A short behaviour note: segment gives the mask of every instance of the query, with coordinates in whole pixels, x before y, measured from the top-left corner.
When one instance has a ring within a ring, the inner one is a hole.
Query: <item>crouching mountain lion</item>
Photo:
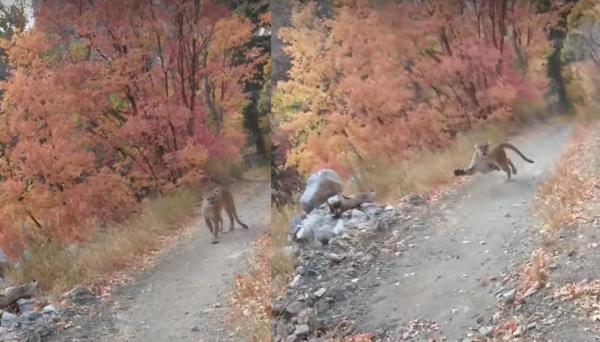
[[[371,191],[367,192],[360,193],[352,197],[347,196],[340,194],[331,197],[327,200],[330,211],[336,218],[341,216],[342,213],[348,210],[353,209],[359,207],[362,203],[367,202],[373,202],[375,199],[375,193],[372,189]]]
[[[234,231],[234,220],[244,228],[248,230],[248,226],[240,220],[235,207],[233,196],[227,188],[221,187],[217,187],[206,195],[202,208],[202,214],[204,217],[208,228],[213,235],[213,239],[212,243],[218,243],[218,233],[223,230],[223,221],[221,214],[222,209],[224,208],[230,220],[230,227],[228,231]]]
[[[528,158],[519,150],[513,145],[509,143],[501,143],[491,147],[491,141],[474,145],[476,146],[469,167],[466,169],[455,169],[454,172],[455,176],[459,176],[472,175],[478,172],[484,174],[494,171],[504,171],[507,175],[508,181],[511,181],[511,172],[515,175],[517,174],[517,170],[513,163],[508,157],[504,149],[509,149],[515,152],[524,160],[530,163],[534,163],[534,161]]]

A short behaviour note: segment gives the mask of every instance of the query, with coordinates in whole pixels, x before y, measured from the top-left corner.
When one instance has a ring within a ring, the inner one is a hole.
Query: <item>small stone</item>
[[[514,337],[518,337],[522,336],[523,332],[523,327],[522,325],[518,325],[514,331],[512,335]]]
[[[200,330],[201,329],[197,326],[193,326],[195,327],[192,327],[191,331],[194,332],[199,332]]]
[[[272,302],[271,307],[272,312],[277,315],[281,314],[285,309],[285,305],[281,302]]]
[[[299,314],[303,309],[304,311],[305,306],[304,304],[298,301],[296,301],[286,306],[285,311],[287,313],[291,316],[295,316]]]
[[[300,338],[308,336],[310,332],[310,329],[308,325],[306,324],[295,325],[295,330],[293,334],[297,337],[301,337]]]
[[[326,258],[331,261],[335,263],[338,263],[342,261],[346,258],[346,255],[343,254],[329,253],[327,255],[326,253]]]
[[[301,276],[300,274],[296,274],[296,275],[293,279],[289,284],[288,287],[290,288],[294,288],[299,284]]]
[[[512,290],[506,292],[501,295],[505,303],[509,304],[513,302],[514,302],[516,294],[516,289],[512,289]]]
[[[314,295],[315,297],[320,298],[326,293],[327,289],[325,288],[321,288],[315,292]]]
[[[58,314],[56,313],[58,312],[55,306],[51,304],[48,304],[50,305],[46,305],[42,310],[42,313],[48,315]]]
[[[494,328],[490,326],[484,326],[486,327],[481,327],[479,330],[479,332],[482,336],[489,337],[492,335]]]

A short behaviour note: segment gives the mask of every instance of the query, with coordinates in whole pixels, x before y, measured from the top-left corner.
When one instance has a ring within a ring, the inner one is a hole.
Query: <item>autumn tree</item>
[[[146,196],[163,193],[181,184],[201,181],[209,162],[218,159],[238,160],[245,138],[241,112],[247,101],[244,86],[257,64],[264,61],[256,49],[244,48],[252,38],[253,23],[215,1],[144,1],[140,0],[110,1],[63,0],[42,2],[36,10],[36,26],[4,45],[14,74],[5,86],[6,95],[2,105],[4,115],[0,124],[0,143],[6,147],[0,172],[0,215],[6,218],[0,225],[2,236],[1,248],[11,247],[14,254],[27,242],[51,239],[62,241],[83,240],[98,226],[127,218],[137,208],[136,203]]]
[[[253,23],[253,33],[252,37],[242,51],[246,49],[257,49],[262,57],[262,63],[258,63],[252,75],[245,84],[245,93],[249,94],[249,100],[243,110],[244,120],[244,124],[248,132],[254,146],[257,154],[264,163],[269,157],[268,152],[270,128],[270,124],[265,124],[270,114],[270,108],[265,107],[264,97],[265,85],[270,81],[270,60],[271,46],[270,23],[271,19],[270,14],[270,6],[268,0],[255,1],[241,1],[230,1],[233,8]]]
[[[22,32],[25,28],[27,21],[23,3],[12,4],[10,6],[0,3],[0,39],[6,40],[7,39],[11,39],[14,34],[18,32]],[[0,47],[0,80],[3,81],[8,77],[8,62],[5,50]],[[0,89],[0,98],[2,93]]]
[[[291,26],[281,30],[280,36],[287,45],[286,50],[292,61],[288,81],[279,83],[273,101],[276,125],[289,133],[293,147],[288,157],[288,164],[297,166],[303,174],[325,165],[345,174],[355,172],[357,166],[369,164],[377,158],[391,161],[405,158],[418,150],[442,147],[459,132],[471,129],[491,121],[517,118],[525,113],[542,109],[544,93],[548,88],[545,66],[545,54],[550,48],[546,29],[555,23],[558,10],[556,6],[541,12],[532,1],[506,1],[455,0],[447,1],[392,2],[338,1],[332,15],[317,15],[315,3],[299,6],[294,10]]]

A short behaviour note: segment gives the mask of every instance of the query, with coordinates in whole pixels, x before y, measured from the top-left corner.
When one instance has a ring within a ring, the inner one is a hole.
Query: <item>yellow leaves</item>
[[[314,154],[311,150],[306,149],[304,150],[290,150],[288,154],[285,167],[293,167],[297,168],[298,172],[302,174],[308,174],[312,172],[318,160]]]
[[[295,131],[306,128],[318,119],[312,112],[297,112],[291,117],[292,121],[282,122],[280,125],[280,129],[288,131]]]
[[[89,48],[79,42],[80,41],[72,41],[69,45],[69,50],[70,58],[75,62],[83,61],[87,55]]]

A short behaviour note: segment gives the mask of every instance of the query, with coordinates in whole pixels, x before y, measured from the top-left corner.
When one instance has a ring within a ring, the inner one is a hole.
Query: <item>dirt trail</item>
[[[71,328],[53,337],[51,341],[142,341],[146,342],[185,341],[219,341],[236,340],[225,333],[224,322],[228,310],[226,294],[230,293],[235,274],[242,273],[246,265],[245,257],[252,244],[270,225],[270,184],[265,180],[241,183],[234,189],[238,214],[243,222],[248,223],[249,231],[237,226],[234,232],[221,235],[219,244],[212,245],[210,235],[201,216],[187,232],[190,236],[183,237],[159,258],[156,266],[138,276],[131,284],[121,287],[105,300],[81,307],[75,307],[71,314],[72,318]],[[223,212],[226,230],[230,223]]]
[[[236,273],[242,272],[245,265],[244,257],[254,240],[267,228],[270,221],[270,185],[264,181],[255,184],[247,190],[246,194],[235,194],[238,213],[241,219],[251,227],[248,231],[236,225],[236,230],[231,233],[226,233],[220,237],[220,244],[210,245],[211,238],[201,218],[195,225],[194,238],[173,248],[154,270],[145,275],[133,285],[126,288],[118,295],[121,299],[121,306],[116,315],[118,335],[107,337],[107,341],[123,340],[132,341],[222,341],[226,339],[223,329],[226,299],[221,296],[231,290],[231,283]],[[224,215],[226,230],[229,225],[228,218]]]
[[[535,241],[537,220],[533,215],[531,206],[537,186],[553,168],[553,164],[566,146],[570,132],[570,125],[558,125],[537,130],[530,134],[511,140],[525,155],[534,160],[536,164],[528,164],[515,154],[509,151],[509,155],[517,167],[518,173],[510,184],[505,182],[505,174],[499,172],[488,175],[478,176],[469,183],[430,208],[416,219],[408,231],[407,247],[403,254],[390,260],[386,271],[381,274],[359,325],[362,331],[392,331],[414,319],[435,321],[440,327],[439,335],[446,336],[448,341],[462,340],[469,328],[490,317],[498,300],[496,294],[511,289],[503,289],[492,278],[502,279],[502,274],[527,259]]]

